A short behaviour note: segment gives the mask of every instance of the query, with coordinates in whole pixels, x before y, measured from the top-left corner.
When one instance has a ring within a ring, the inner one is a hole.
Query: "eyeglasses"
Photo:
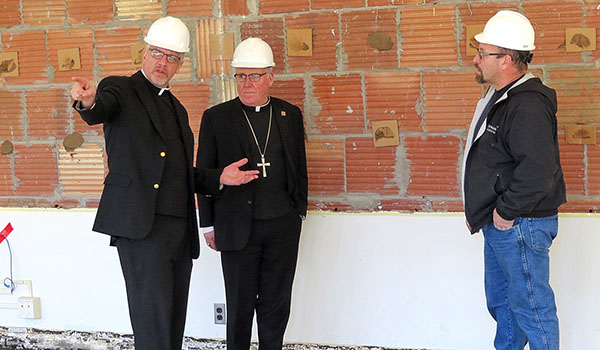
[[[264,72],[266,73],[254,73],[250,74],[238,73],[234,74],[234,76],[237,82],[241,83],[245,82],[247,78],[252,82],[257,82],[261,80],[261,77],[268,73]]]
[[[480,58],[481,59],[486,56],[502,56],[509,55],[506,53],[491,53],[479,51],[478,50],[477,54]]]
[[[166,56],[166,59],[168,63],[179,63],[181,60],[181,56],[177,55],[168,54],[160,50],[154,48],[150,48],[152,49],[149,49],[151,55],[154,59],[159,60]]]

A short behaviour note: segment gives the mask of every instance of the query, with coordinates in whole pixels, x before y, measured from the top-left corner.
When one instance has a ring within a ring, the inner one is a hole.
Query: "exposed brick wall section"
[[[374,193],[391,195],[398,194],[399,188],[395,179],[396,157],[396,148],[391,147],[377,148],[373,146],[372,138],[358,137],[348,137],[346,140],[346,157],[347,191],[351,193]]]
[[[22,140],[24,136],[24,126],[22,121],[25,111],[22,99],[22,93],[17,91],[8,91],[0,88],[0,141],[8,140],[13,142]]]
[[[400,27],[403,34],[402,39],[401,67],[446,66],[456,65],[458,60],[455,33],[455,6],[451,5],[436,5],[438,6],[408,7],[402,9],[401,18],[402,18]]]
[[[26,25],[33,26],[55,26],[64,24],[65,20],[65,0],[28,0],[21,3],[23,7],[22,12],[23,21]]]
[[[210,17],[212,14],[212,0],[169,0],[167,8],[167,14],[172,16],[179,17]]]
[[[306,57],[288,56],[287,61],[290,73],[302,73],[308,71],[336,71],[337,61],[336,51],[339,40],[339,17],[335,12],[314,13],[298,14],[285,17],[286,25],[286,29],[301,29],[308,28],[312,29],[313,47],[313,55],[308,60]]]
[[[45,32],[40,30],[30,30],[32,31],[10,32],[2,33],[2,52],[18,52],[19,68],[19,76],[15,77],[4,77],[8,85],[19,84],[41,84],[48,83],[47,70],[47,57]]]
[[[345,55],[344,64],[349,70],[353,70],[362,69],[366,70],[379,69],[390,69],[398,67],[398,60],[397,51],[398,39],[396,33],[396,16],[397,10],[393,9],[384,9],[386,10],[356,11],[346,12],[342,14],[341,22],[342,24],[342,47]],[[392,44],[391,48],[387,50],[380,50],[369,45],[367,41],[369,34],[377,32],[384,33],[388,37]]]
[[[582,5],[580,0],[563,0],[561,1],[538,1],[523,2],[522,6],[525,14],[529,19],[537,32],[545,35],[537,35],[535,45],[536,47],[534,59],[536,64],[543,63],[559,62],[563,63],[570,62],[582,62],[582,54],[578,52],[569,53],[565,52],[565,28],[582,28],[583,20]]]
[[[76,25],[81,25],[104,24],[114,19],[113,10],[113,0],[96,0],[92,1],[86,0],[67,0],[67,8],[71,24]]]
[[[400,132],[418,132],[422,131],[422,122],[419,110],[422,109],[421,82],[421,74],[413,72],[387,72],[383,73],[369,73],[365,74],[366,99],[367,109],[367,117],[369,121],[380,120],[397,120]]]
[[[428,196],[457,197],[460,192],[460,188],[457,175],[459,164],[459,154],[461,142],[457,137],[437,136],[414,136],[416,137],[405,137],[405,146],[407,150],[407,155],[410,165],[410,182],[408,186],[407,194],[413,196]]]
[[[344,144],[343,140],[337,139],[330,139],[312,138],[307,141],[307,161],[309,180],[309,192],[315,195],[337,195],[345,192],[345,185],[344,162],[345,158],[344,151]]]
[[[338,76],[329,75],[316,77],[313,83],[315,104],[319,104],[320,108],[320,112],[315,116],[311,116],[314,120],[314,126],[310,131],[311,134],[349,134],[364,133],[365,126],[363,101],[361,91],[361,77],[355,73],[350,75]]]
[[[58,184],[57,157],[53,146],[35,144],[28,146],[24,145],[16,147],[15,174],[17,181],[16,196],[32,197],[43,196],[50,197],[54,196]]]
[[[0,12],[3,14],[0,17],[0,28],[7,28],[21,24],[20,12],[19,10],[20,4],[20,0],[3,0],[0,6]]]
[[[106,166],[102,125],[88,126],[71,107],[69,92],[72,76],[82,76],[96,83],[108,75],[130,75],[138,70],[131,63],[130,46],[141,42],[153,20],[166,14],[181,17],[191,30],[192,50],[173,81],[172,91],[187,108],[192,129],[196,137],[204,109],[236,95],[229,60],[214,61],[209,57],[210,33],[233,33],[236,43],[252,35],[263,38],[273,47],[275,80],[270,93],[301,108],[304,115],[309,178],[309,209],[337,211],[367,211],[442,212],[463,210],[460,187],[461,167],[468,126],[476,103],[485,89],[474,81],[473,57],[466,56],[466,26],[484,23],[500,9],[518,10],[529,16],[537,32],[535,56],[530,71],[557,91],[560,147],[569,201],[560,211],[598,212],[600,205],[600,149],[598,145],[565,145],[564,126],[580,122],[600,126],[600,72],[597,68],[600,52],[565,53],[565,27],[600,27],[600,11],[594,1],[508,0],[443,1],[427,0],[198,0],[93,0],[4,0],[0,2],[0,52],[19,52],[20,76],[0,78],[0,142],[9,141],[15,146],[12,154],[0,156],[0,206],[97,208]],[[286,30],[312,28],[312,57],[288,57]],[[390,147],[373,147],[372,121],[397,121],[400,145]],[[79,47],[82,67],[75,71],[60,71],[57,50]],[[85,145],[71,154],[62,147],[63,138],[74,131],[84,136]],[[369,34],[379,34],[379,43],[369,42]],[[382,46],[389,38],[390,48]]]
[[[11,155],[0,155],[0,196],[14,196],[15,192],[13,180],[13,170],[11,164]]]
[[[433,71],[423,73],[424,101],[424,108],[425,132],[448,132],[454,130],[458,131],[463,130],[469,125],[473,115],[473,109],[481,95],[482,90],[480,85],[474,83],[475,74],[473,70],[462,70],[458,71]]]
[[[284,72],[285,66],[284,62],[285,52],[284,36],[283,19],[279,18],[268,18],[253,22],[243,22],[240,27],[241,39],[243,40],[249,37],[260,37],[270,45],[273,50],[275,65],[272,70],[276,73],[280,73]]]
[[[70,100],[65,89],[61,88],[54,88],[46,90],[30,90],[26,92],[27,113],[29,137],[36,140],[42,140],[55,139],[61,141],[68,134],[70,115],[69,116]]]

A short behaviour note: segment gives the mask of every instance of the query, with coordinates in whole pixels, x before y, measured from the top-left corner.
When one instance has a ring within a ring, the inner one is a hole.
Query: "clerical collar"
[[[265,104],[258,106],[249,106],[242,103],[242,104],[245,108],[250,109],[254,108],[254,111],[258,113],[264,107],[268,106],[270,102],[270,97],[269,95],[267,102]]]
[[[158,89],[158,95],[160,96],[162,95],[164,91],[169,91],[171,87],[170,84],[165,88],[160,87],[154,84],[146,75],[143,69],[141,69],[141,71],[144,76],[148,81],[149,82]]]

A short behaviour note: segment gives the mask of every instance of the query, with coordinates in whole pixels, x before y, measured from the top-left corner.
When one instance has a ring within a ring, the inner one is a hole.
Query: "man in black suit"
[[[247,38],[236,47],[232,64],[236,71],[235,75],[239,97],[206,110],[201,123],[197,160],[197,168],[211,172],[220,169],[233,160],[243,158],[251,159],[243,168],[260,170],[259,177],[252,182],[238,187],[225,186],[216,194],[198,196],[201,224],[208,247],[220,251],[225,284],[227,308],[227,350],[249,350],[253,317],[256,309],[260,350],[281,349],[290,311],[292,284],[295,272],[302,219],[306,216],[308,187],[303,123],[300,108],[268,95],[274,78],[271,68],[274,64],[272,50],[266,42],[257,38]]]
[[[199,256],[199,241],[193,190],[217,194],[220,184],[237,185],[253,180],[257,172],[241,172],[237,168],[246,163],[243,159],[227,167],[220,173],[195,170],[192,165],[194,141],[186,110],[170,92],[169,82],[183,64],[184,54],[189,51],[189,32],[184,22],[172,17],[164,17],[153,23],[144,39],[147,45],[143,54],[142,69],[130,77],[109,77],[102,80],[97,89],[86,79],[75,77],[71,93],[75,101],[74,106],[84,121],[91,125],[103,123],[109,169],[93,229],[111,236],[111,245],[116,245],[125,279],[130,317],[135,338],[135,348],[139,350],[180,350],[182,345],[192,261]]]

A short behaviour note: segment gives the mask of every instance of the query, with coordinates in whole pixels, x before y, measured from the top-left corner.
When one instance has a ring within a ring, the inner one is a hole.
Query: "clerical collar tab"
[[[153,83],[146,75],[146,74],[142,68],[141,71],[145,78],[154,86],[159,90],[158,93],[159,97],[160,95],[161,97],[164,92],[165,91],[169,91],[171,87],[170,83],[166,88],[160,87],[158,86]]]
[[[262,108],[268,106],[270,102],[270,97],[269,95],[267,102],[265,104],[258,106],[248,106],[244,105],[244,106],[249,107],[254,107],[254,111],[258,113]]]

